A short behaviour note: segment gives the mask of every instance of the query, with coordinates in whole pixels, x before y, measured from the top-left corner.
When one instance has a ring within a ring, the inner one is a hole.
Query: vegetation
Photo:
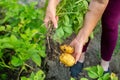
[[[45,51],[46,49],[45,42],[45,38],[47,30],[46,29],[43,23],[44,14],[44,10],[42,9],[37,8],[34,6],[38,3],[33,3],[26,5],[20,4],[19,5],[18,0],[0,0],[0,5],[1,9],[0,14],[1,14],[0,23],[0,69],[5,69],[7,68],[14,71],[20,69],[18,74],[18,78],[20,74],[24,69],[27,73],[28,68],[30,68],[30,70],[34,70],[34,68],[25,62],[32,60],[36,65],[40,67],[42,62],[42,57],[43,59],[46,55]],[[3,78],[2,80],[4,80]]]
[[[108,73],[104,73],[104,72],[103,68],[99,65],[95,66],[93,66],[85,68],[83,69],[86,70],[90,79],[95,80],[118,80],[118,78],[115,73],[110,73],[112,74]],[[79,80],[90,80],[87,78],[82,78]],[[77,79],[71,78],[71,80],[75,80]]]

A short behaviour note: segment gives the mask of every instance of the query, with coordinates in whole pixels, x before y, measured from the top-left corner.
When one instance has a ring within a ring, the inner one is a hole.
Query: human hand
[[[79,59],[81,55],[83,47],[83,44],[81,43],[75,38],[70,44],[70,47],[71,45],[74,49],[74,51],[73,55],[75,59],[76,62],[76,64]]]
[[[77,62],[80,58],[82,55],[81,55],[83,50],[83,46],[88,42],[88,35],[87,37],[85,31],[87,31],[82,28],[79,32],[78,34],[70,44],[70,46],[74,48],[74,52],[73,55],[76,61]]]
[[[58,28],[57,27],[58,16],[56,16],[56,7],[58,3],[58,1],[56,0],[49,0],[49,3],[46,11],[46,15],[44,21],[44,22],[47,28],[49,24],[51,21],[54,26],[54,28]]]

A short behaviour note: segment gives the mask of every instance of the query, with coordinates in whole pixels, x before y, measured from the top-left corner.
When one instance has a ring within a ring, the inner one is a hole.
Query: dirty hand
[[[44,21],[44,22],[47,28],[49,24],[49,22],[52,22],[54,26],[54,28],[58,28],[57,27],[58,16],[56,16],[56,7],[58,3],[58,0],[49,0],[49,3],[46,11],[46,15]]]

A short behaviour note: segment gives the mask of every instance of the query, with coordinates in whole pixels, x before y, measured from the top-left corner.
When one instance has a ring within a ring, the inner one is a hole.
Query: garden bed
[[[64,44],[68,44],[69,45],[70,43],[74,38],[76,34],[82,26],[84,15],[87,10],[88,4],[86,0],[84,0],[80,2],[76,0],[76,3],[74,4],[74,0],[72,4],[72,0],[67,4],[70,4],[70,9],[66,4],[66,0],[63,0],[62,4],[59,5],[57,9],[57,14],[60,18],[59,22],[59,28],[55,30],[55,29],[51,28],[47,30],[43,22],[45,16],[45,12],[46,8],[44,6],[43,8],[44,0],[39,0],[43,2],[38,4],[35,2],[19,2],[18,4],[17,0],[12,0],[4,1],[4,0],[0,2],[0,54],[0,80],[29,80],[27,79],[36,80],[70,80],[71,78],[69,68],[62,64],[59,60],[59,56],[61,53],[60,49],[60,45]],[[91,39],[91,40],[86,53],[86,58],[85,62],[84,67],[88,67],[95,66],[100,63],[100,41],[101,33],[100,24],[96,30],[95,28],[95,35],[93,39]],[[110,66],[111,71],[117,74],[120,79],[120,72],[119,68],[120,64],[119,59],[120,61],[120,39],[119,40],[118,38],[118,43],[111,61]],[[79,80],[84,77],[85,78],[89,78],[87,79],[91,80],[88,76],[88,75],[87,71],[83,70],[79,77]],[[77,4],[80,3],[80,5],[74,6]],[[43,7],[41,8],[37,8],[38,6]],[[81,5],[81,10],[78,9]],[[31,1],[33,0],[29,0],[27,1]],[[76,14],[79,13],[80,11],[80,14]]]

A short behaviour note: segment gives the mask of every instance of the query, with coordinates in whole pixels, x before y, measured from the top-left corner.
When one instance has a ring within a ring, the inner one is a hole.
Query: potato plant
[[[73,33],[78,33],[79,29],[81,28],[83,24],[84,16],[86,12],[88,9],[88,1],[86,0],[68,0],[70,1],[65,0],[61,0],[61,1],[57,8],[57,12],[56,12],[59,17],[58,26],[57,31],[56,29],[54,36],[53,34],[53,39],[57,42],[61,43]]]
[[[46,33],[47,31],[43,23],[44,13],[44,9],[40,8],[37,8],[36,5],[37,4],[36,2],[29,4],[23,5],[25,4],[20,4],[18,0],[0,0],[0,9],[1,7],[0,14],[1,14],[0,21],[0,69],[5,68],[7,68],[11,70],[16,70],[19,68],[21,69],[18,75],[20,75],[20,74],[23,70],[27,70],[27,68],[30,68],[32,71],[34,68],[25,62],[29,61],[27,60],[32,60],[36,65],[40,67],[41,66],[42,58],[46,57],[45,51],[46,49],[45,43]]]
[[[93,66],[85,68],[83,69],[87,71],[88,75],[91,79],[102,80],[118,80],[118,76],[114,73],[113,72],[109,73],[104,73],[104,71],[102,67],[103,66],[98,65],[97,66]]]

